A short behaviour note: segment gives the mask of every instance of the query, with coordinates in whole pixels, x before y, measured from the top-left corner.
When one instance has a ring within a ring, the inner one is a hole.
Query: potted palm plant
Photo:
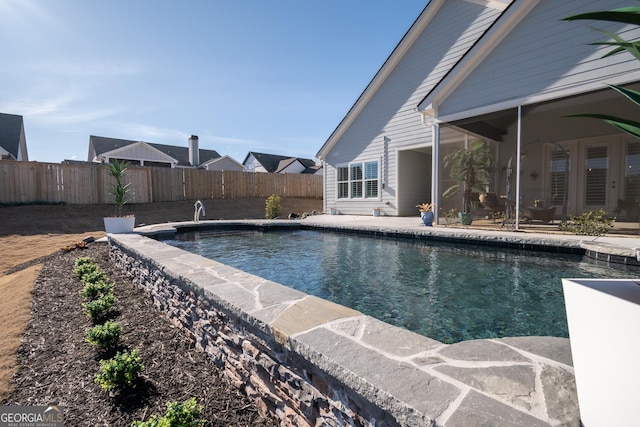
[[[105,229],[107,233],[123,233],[132,232],[135,224],[135,215],[122,215],[123,206],[130,201],[131,195],[130,183],[124,183],[123,180],[128,174],[128,162],[115,160],[107,164],[108,173],[114,179],[114,183],[110,186],[109,193],[115,206],[115,215],[113,216],[104,218]]]
[[[460,223],[467,225],[471,224],[473,219],[473,206],[477,205],[472,199],[472,192],[482,193],[486,192],[486,187],[489,183],[490,174],[493,164],[493,156],[486,142],[482,140],[477,140],[472,142],[468,148],[462,148],[444,157],[443,162],[445,168],[449,168],[450,172],[450,177],[457,182],[443,192],[443,197],[450,197],[462,191],[462,210],[459,214]]]

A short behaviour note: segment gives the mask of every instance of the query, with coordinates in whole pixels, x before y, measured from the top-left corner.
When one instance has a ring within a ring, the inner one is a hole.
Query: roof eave
[[[400,61],[435,15],[445,0],[433,0],[428,3],[409,29],[405,34],[359,97],[317,153],[315,157],[322,160],[344,133],[395,68]]]
[[[524,1],[514,0],[502,13],[498,18],[449,72],[417,105],[416,110],[420,112],[430,110],[437,114],[438,107],[484,60],[493,50],[541,0],[530,0]]]

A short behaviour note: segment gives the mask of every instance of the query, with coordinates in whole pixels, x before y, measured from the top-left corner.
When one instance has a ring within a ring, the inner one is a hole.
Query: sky
[[[186,146],[189,135],[199,135],[200,149],[211,149],[242,162],[249,151],[308,158],[314,157],[429,1],[425,0],[134,0],[0,0],[0,45],[2,49],[0,73],[0,113],[23,115],[29,160],[58,163],[66,159],[87,160],[90,135]]]

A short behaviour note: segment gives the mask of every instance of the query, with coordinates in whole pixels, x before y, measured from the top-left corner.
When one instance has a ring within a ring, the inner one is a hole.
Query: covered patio
[[[481,194],[475,195],[474,226],[495,226],[506,223],[513,229],[531,229],[557,230],[558,224],[569,216],[600,209],[615,217],[617,228],[637,234],[640,192],[640,141],[597,119],[567,116],[583,113],[603,113],[629,118],[626,100],[618,93],[608,88],[594,92],[547,102],[542,102],[451,121],[433,124],[435,140],[433,160],[435,172],[438,178],[432,188],[433,199],[438,207],[436,215],[439,224],[444,224],[448,212],[461,208],[462,202],[461,192],[449,199],[441,196],[453,182],[443,164],[444,157],[479,139],[485,141],[490,149],[494,159],[485,195],[493,195],[493,200],[486,202]],[[640,84],[632,84],[631,88],[638,90]]]

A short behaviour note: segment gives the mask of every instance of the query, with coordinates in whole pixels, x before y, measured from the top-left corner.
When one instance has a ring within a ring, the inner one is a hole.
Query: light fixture
[[[534,181],[536,181],[538,176],[538,173],[536,171],[532,171],[530,175],[531,179]]]

